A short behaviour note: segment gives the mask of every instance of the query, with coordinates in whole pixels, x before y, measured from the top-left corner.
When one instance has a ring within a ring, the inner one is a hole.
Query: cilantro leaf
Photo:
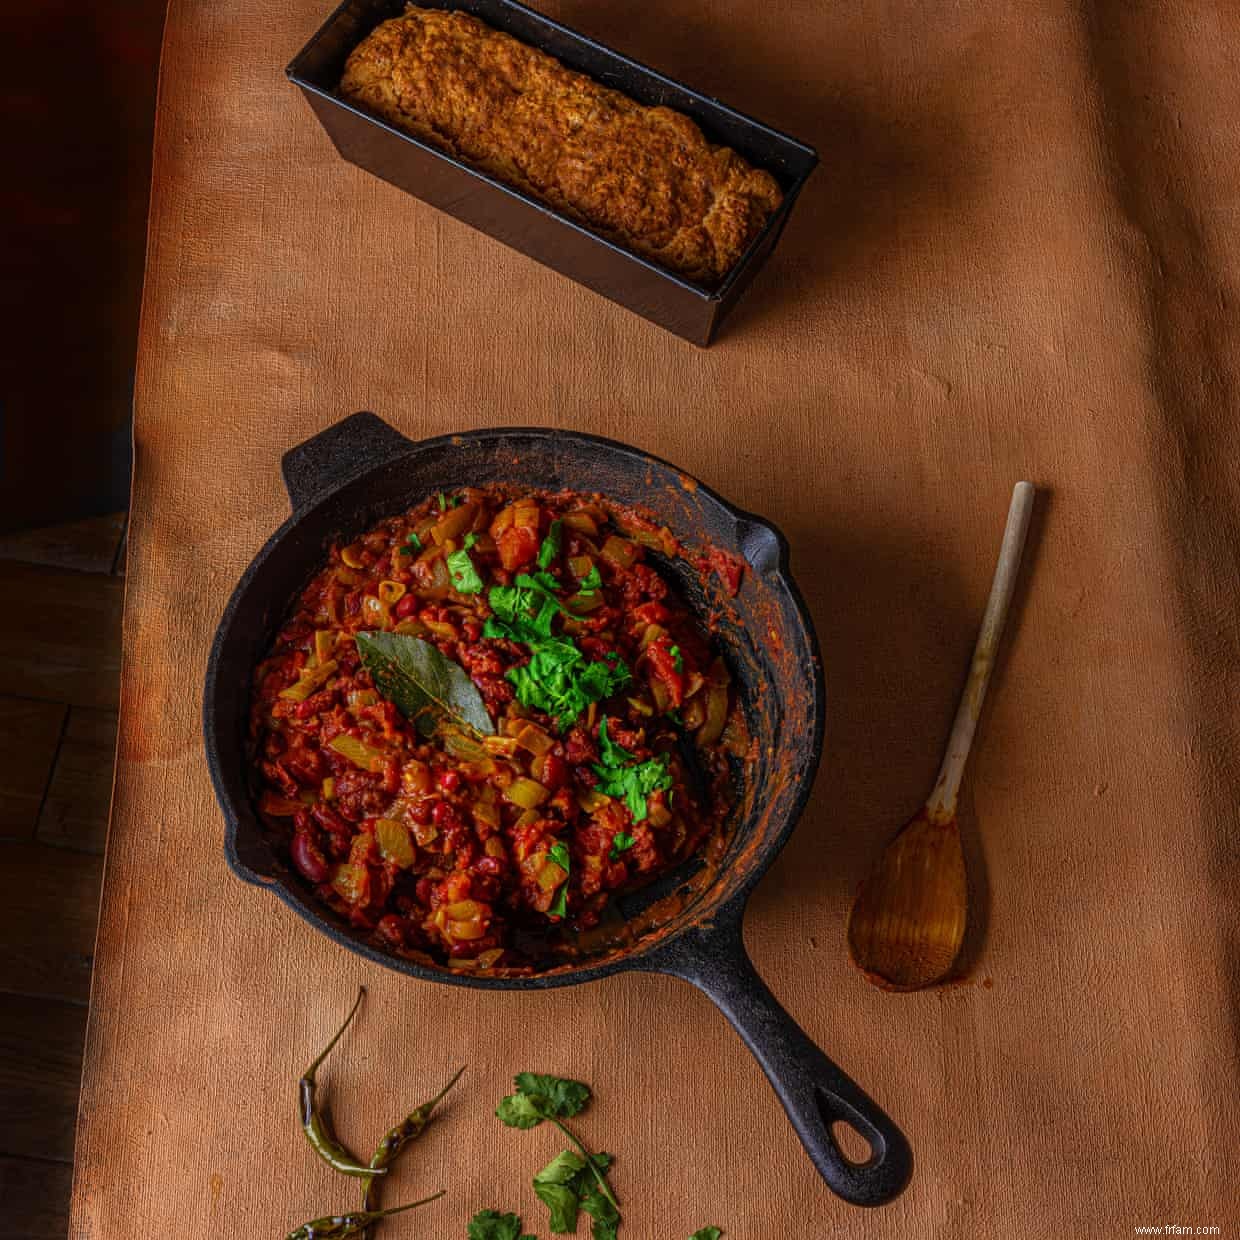
[[[581,1112],[590,1100],[591,1092],[588,1086],[575,1080],[553,1076],[522,1072],[513,1079],[518,1093],[530,1099],[539,1109],[545,1118],[566,1118],[574,1116]]]
[[[557,841],[548,850],[549,859],[564,870],[566,876],[557,893],[556,897],[548,911],[552,915],[563,917],[567,915],[567,904],[568,882],[567,876],[571,871],[571,859],[568,848],[563,842]]]
[[[496,1110],[496,1114],[506,1126],[521,1129],[528,1129],[538,1126],[546,1117],[533,1100],[520,1092],[503,1098]]]
[[[675,670],[678,674],[683,672],[683,658],[682,653],[678,645],[672,645],[669,649],[669,653],[673,660]]]
[[[556,520],[551,523],[546,537],[541,544],[537,557],[537,563],[540,569],[547,570],[561,552],[563,521]]]
[[[549,1230],[556,1235],[575,1232],[578,1210],[578,1195],[568,1184],[540,1182],[536,1177],[533,1184],[535,1195],[550,1209]]]
[[[715,1226],[706,1226],[694,1232],[687,1240],[719,1240],[719,1237],[723,1234],[721,1229]]]
[[[578,584],[578,594],[582,596],[591,596],[598,592],[602,585],[602,581],[598,566],[594,563],[588,573]]]
[[[607,734],[607,721],[605,717],[600,724],[599,731],[601,763],[593,764],[592,769],[600,779],[596,789],[605,795],[624,800],[634,823],[645,820],[647,816],[647,799],[651,793],[672,788],[674,782],[668,768],[669,758],[666,754],[638,763],[634,755],[611,740]]]
[[[467,550],[461,549],[449,554],[445,559],[454,588],[461,594],[476,594],[483,590],[484,584]]]
[[[554,1184],[561,1185],[571,1183],[580,1172],[586,1169],[586,1162],[582,1157],[570,1150],[564,1150],[534,1176],[534,1183]]]
[[[416,551],[421,551],[423,547],[421,539],[416,532],[410,532],[406,539],[407,544]]]
[[[592,1185],[579,1199],[579,1208],[592,1217],[592,1240],[616,1240],[620,1216],[618,1210],[604,1195]]]
[[[438,493],[437,499],[439,511],[442,512],[446,511],[448,504],[445,495],[442,491]]]
[[[484,1210],[477,1213],[467,1226],[468,1240],[536,1240],[533,1236],[519,1234],[523,1231],[521,1218],[514,1213],[501,1214],[494,1210]]]
[[[600,751],[603,765],[610,767],[618,767],[636,761],[635,755],[611,739],[608,733],[608,722],[605,717],[600,723],[599,731]]]
[[[534,1177],[533,1184],[536,1193],[551,1211],[550,1231],[560,1235],[575,1230],[578,1210],[583,1208],[595,1221],[592,1229],[597,1240],[615,1236],[615,1228],[619,1221],[619,1210],[599,1190],[592,1176],[606,1172],[613,1159],[607,1153],[590,1156],[591,1169],[586,1159],[566,1149]]]
[[[464,549],[469,550],[477,543],[479,536],[477,532],[471,531],[465,535],[463,542]]]
[[[609,854],[610,860],[617,860],[621,854],[631,848],[636,843],[634,835],[624,832],[617,832],[612,840]]]

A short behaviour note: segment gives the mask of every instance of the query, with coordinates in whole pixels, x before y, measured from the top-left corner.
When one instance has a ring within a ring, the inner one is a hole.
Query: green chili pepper
[[[287,1240],[341,1240],[345,1237],[354,1236],[378,1220],[430,1203],[445,1195],[445,1189],[427,1198],[401,1206],[379,1211],[356,1211],[341,1215],[327,1216],[304,1223],[288,1234]]]
[[[299,1080],[299,1118],[309,1144],[321,1158],[336,1170],[347,1175],[369,1178],[382,1173],[360,1162],[334,1135],[327,1119],[315,1105],[316,1071],[353,1020],[364,994],[364,989],[360,987],[357,999],[339,1030]],[[325,1233],[321,1235],[348,1234],[352,1233]]]
[[[384,1136],[372,1156],[369,1166],[375,1174],[385,1171],[407,1145],[418,1138],[427,1126],[436,1107],[459,1080],[466,1068],[462,1067],[445,1087],[435,1097],[419,1106]],[[372,1210],[375,1204],[373,1180],[368,1180],[365,1186],[363,1210]]]

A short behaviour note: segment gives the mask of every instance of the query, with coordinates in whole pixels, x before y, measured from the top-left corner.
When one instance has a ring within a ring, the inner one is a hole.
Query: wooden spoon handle
[[[946,751],[935,786],[926,805],[926,811],[932,819],[946,820],[954,817],[962,775],[970,750],[1015,586],[1035,497],[1035,488],[1030,482],[1022,481],[1015,484],[997,565],[966,683],[953,724]]]

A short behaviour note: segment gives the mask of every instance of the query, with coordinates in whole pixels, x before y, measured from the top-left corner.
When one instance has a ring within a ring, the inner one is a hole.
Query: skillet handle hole
[[[872,1147],[858,1131],[844,1121],[836,1121],[831,1127],[831,1134],[843,1158],[853,1166],[863,1166],[872,1161],[874,1154]]]
[[[879,1152],[867,1137],[857,1128],[846,1120],[839,1118],[838,1109],[832,1106],[832,1100],[820,1089],[815,1089],[814,1095],[821,1120],[829,1131],[832,1140],[841,1157],[853,1167],[864,1167],[878,1160]]]

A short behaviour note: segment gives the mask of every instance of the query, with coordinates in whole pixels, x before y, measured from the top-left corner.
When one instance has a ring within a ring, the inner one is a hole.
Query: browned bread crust
[[[712,283],[725,276],[783,199],[771,175],[752,167],[732,149],[709,144],[693,120],[669,108],[643,106],[468,14],[409,6],[404,15],[382,23],[349,56],[340,87],[341,95],[416,136],[544,202],[637,253],[692,279]]]

